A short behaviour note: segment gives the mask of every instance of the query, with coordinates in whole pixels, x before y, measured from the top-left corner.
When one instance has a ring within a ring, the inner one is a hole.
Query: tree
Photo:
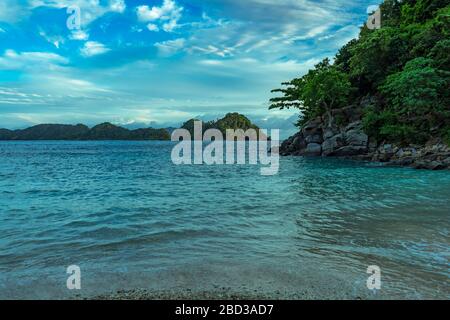
[[[422,23],[433,17],[434,14],[440,9],[445,7],[449,4],[448,0],[408,0],[403,5],[401,9],[402,21],[404,23]]]
[[[342,72],[336,67],[330,64],[329,59],[325,59],[311,70],[303,77],[289,82],[287,89],[277,89],[272,92],[283,92],[284,96],[271,99],[272,104],[270,109],[280,108],[281,109],[295,107],[301,110],[305,121],[322,114],[326,114],[328,118],[328,124],[331,125],[332,117],[331,111],[336,108],[344,107],[348,103],[352,88],[351,84],[346,73]]]
[[[336,55],[335,61],[335,65],[342,71],[346,73],[350,73],[350,60],[352,56],[352,51],[351,53],[352,48],[359,42],[355,39],[353,39],[345,45],[340,49]]]
[[[448,89],[450,86],[450,72],[438,69],[433,67],[434,61],[427,58],[417,58],[407,63],[405,67],[402,71],[389,76],[380,88],[381,93],[383,93],[391,109],[397,113],[403,122],[416,124],[424,129],[428,129],[439,124],[446,119],[449,120],[450,109],[450,105]]]
[[[388,74],[400,70],[407,54],[407,44],[401,33],[395,28],[386,27],[375,31],[360,39],[356,45],[352,46],[351,50],[352,56],[350,59],[350,75],[354,78],[363,83],[369,83],[368,88],[360,88],[361,94],[365,94],[369,91],[373,91],[385,78]]]
[[[447,40],[442,40],[437,43],[436,44],[431,51],[429,55],[429,57],[433,59],[433,64],[436,68],[448,71],[450,71],[450,40],[446,39]]]

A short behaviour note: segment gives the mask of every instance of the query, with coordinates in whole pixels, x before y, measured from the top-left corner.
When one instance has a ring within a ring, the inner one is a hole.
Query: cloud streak
[[[324,58],[333,56],[338,48],[357,35],[360,27],[367,17],[366,8],[375,3],[371,0],[277,0],[148,0],[25,0],[21,2],[6,0],[0,2],[0,105],[0,128],[27,124],[31,121],[86,122],[107,121],[175,123],[190,117],[212,117],[229,112],[238,111],[266,123],[282,123],[294,115],[296,111],[283,113],[267,110],[271,89],[278,87],[281,82],[300,75]],[[67,5],[79,5],[82,16],[81,30],[67,30]]]

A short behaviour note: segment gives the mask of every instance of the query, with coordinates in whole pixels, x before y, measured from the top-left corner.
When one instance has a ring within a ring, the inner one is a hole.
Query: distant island
[[[82,124],[75,125],[53,124],[42,124],[21,130],[14,130],[0,129],[0,140],[170,140],[170,133],[165,129],[158,129],[150,128],[131,130],[108,123],[102,123],[91,128]]]
[[[225,137],[227,129],[231,129],[235,130],[240,129],[246,131],[250,129],[253,129],[259,132],[260,128],[254,124],[245,116],[241,114],[237,113],[228,113],[224,118],[213,121],[204,122],[198,119],[191,119],[184,123],[181,128],[189,131],[192,137],[194,134],[194,122],[201,122],[202,124],[203,133],[210,129],[218,129]]]
[[[19,130],[0,129],[0,140],[30,141],[37,140],[82,140],[86,141],[93,140],[127,140],[134,141],[155,140],[166,141],[171,139],[171,133],[175,128],[158,129],[152,128],[144,128],[132,130],[106,122],[95,126],[91,128],[83,124],[72,125],[60,124],[42,124]],[[242,129],[246,130],[252,128],[258,130],[259,128],[255,125],[246,117],[238,113],[229,113],[224,118],[203,123],[203,129],[205,130],[213,128],[218,129],[224,133],[226,129]],[[195,119],[191,119],[183,124],[182,128],[191,131],[193,128],[194,121],[200,121]]]

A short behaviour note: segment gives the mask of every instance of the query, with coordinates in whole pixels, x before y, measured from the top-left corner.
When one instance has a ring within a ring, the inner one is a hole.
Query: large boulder
[[[361,121],[359,120],[354,122],[353,122],[347,125],[345,129],[346,132],[355,130],[359,131],[363,131],[363,125]]]
[[[345,142],[344,136],[341,134],[337,134],[339,135],[332,136],[332,137],[325,140],[322,145],[322,155],[324,156],[328,156],[332,155],[335,151],[344,146]]]
[[[307,143],[304,138],[302,134],[296,135],[292,142],[292,146],[294,150],[300,150],[306,148],[307,144]]]
[[[413,165],[414,168],[419,169],[438,170],[442,170],[448,168],[448,167],[444,162],[436,161],[428,161],[418,160],[420,161],[416,161]]]
[[[362,146],[366,147],[368,145],[369,137],[363,132],[359,130],[355,129],[356,130],[351,130],[347,132],[346,132],[345,136],[346,140],[345,138],[347,144],[353,146]]]
[[[322,131],[322,127],[323,125],[322,118],[320,117],[308,121],[304,126],[303,125],[302,132],[306,138],[306,136],[308,136],[320,133],[321,135]]]
[[[326,128],[324,131],[323,135],[323,139],[325,140],[329,139],[335,135],[335,132],[330,128]]]
[[[305,140],[307,144],[314,143],[321,144],[323,141],[322,135],[318,133],[310,135],[309,135],[305,137]]]
[[[362,146],[345,146],[343,147],[342,147],[330,154],[330,156],[344,157],[348,157],[353,156],[362,155],[367,153],[367,148]]]

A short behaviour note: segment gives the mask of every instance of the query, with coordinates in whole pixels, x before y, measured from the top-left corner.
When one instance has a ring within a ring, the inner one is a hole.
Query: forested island
[[[75,125],[53,124],[42,124],[21,130],[14,130],[0,129],[0,140],[170,140],[170,133],[165,129],[144,128],[144,129],[129,130],[125,128],[108,123],[102,123],[91,128],[82,124]]]
[[[385,0],[381,5],[381,28],[371,30],[366,26],[362,27],[359,38],[351,41],[339,50],[333,62],[326,58],[306,74],[283,84],[283,88],[272,91],[281,95],[271,99],[271,109],[297,108],[301,111],[298,125],[301,131],[284,142],[280,154],[302,156],[335,156],[385,162],[395,165],[406,165],[418,168],[441,169],[450,167],[450,5],[448,0]]]
[[[146,128],[132,130],[106,122],[95,126],[91,128],[82,124],[73,125],[57,124],[42,124],[19,130],[0,129],[0,140],[134,140],[138,141],[143,140],[158,140],[165,141],[171,139],[171,133],[175,128],[160,129]],[[212,121],[202,122],[203,131],[210,129],[218,129],[225,134],[227,129],[251,129],[259,130],[259,128],[255,125],[246,117],[238,113],[229,113],[223,118]],[[198,119],[191,119],[183,124],[181,128],[189,130],[193,136],[194,122]]]
[[[194,133],[194,122],[201,122],[203,131],[204,132],[210,129],[217,129],[222,132],[223,135],[226,135],[226,130],[231,129],[235,130],[240,129],[246,131],[249,129],[253,129],[258,132],[260,128],[254,124],[245,116],[241,114],[237,113],[228,113],[225,117],[217,120],[210,121],[204,122],[198,119],[191,119],[184,123],[181,128],[189,131],[193,137]]]

